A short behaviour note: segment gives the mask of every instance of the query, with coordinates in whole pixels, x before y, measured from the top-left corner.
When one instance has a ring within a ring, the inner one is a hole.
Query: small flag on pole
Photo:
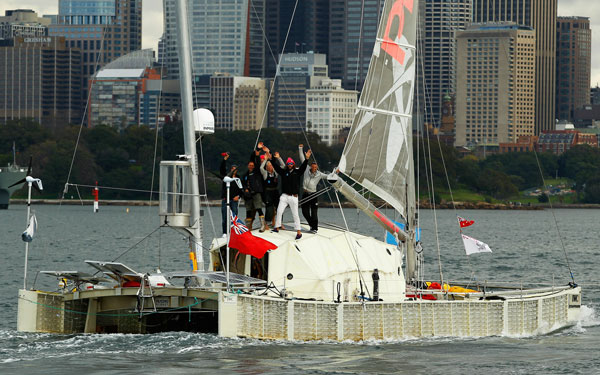
[[[488,245],[472,237],[461,234],[463,241],[465,249],[467,255],[471,255],[477,253],[489,252],[491,253],[492,251]]]
[[[474,220],[470,220],[463,218],[459,216],[457,216],[457,217],[459,224],[460,228],[462,228],[470,226],[474,224]]]
[[[32,242],[34,236],[37,229],[37,220],[35,214],[32,214],[30,218],[29,223],[26,229],[22,234],[22,240],[25,242]]]

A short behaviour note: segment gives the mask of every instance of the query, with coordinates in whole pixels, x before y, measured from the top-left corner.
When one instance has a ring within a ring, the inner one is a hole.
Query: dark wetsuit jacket
[[[282,187],[282,193],[290,195],[298,195],[301,187],[302,183],[303,176],[308,164],[308,160],[304,160],[300,167],[291,169],[291,171],[286,165],[283,169],[278,163],[272,163],[275,170],[280,176]]]
[[[236,196],[241,196],[241,190],[234,181],[230,185],[230,198],[232,199]],[[228,172],[227,165],[227,160],[223,159],[220,166],[220,173],[221,179],[229,175],[231,178],[231,172]],[[226,183],[222,182],[221,199],[226,199],[227,195],[226,187]]]

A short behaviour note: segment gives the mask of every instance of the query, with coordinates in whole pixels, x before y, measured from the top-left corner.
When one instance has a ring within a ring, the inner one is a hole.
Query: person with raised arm
[[[294,160],[289,156],[283,169],[279,164],[284,164],[278,152],[273,155],[278,162],[272,164],[275,170],[281,176],[282,192],[277,210],[276,223],[273,232],[277,232],[281,226],[283,213],[286,207],[290,206],[291,211],[294,222],[294,228],[297,232],[296,241],[302,237],[301,230],[300,221],[298,213],[298,196],[301,185],[301,179],[307,167],[308,160],[313,152],[309,149],[306,154],[306,158],[300,167],[296,168]]]
[[[317,188],[319,181],[327,179],[327,175],[319,170],[316,161],[313,161],[304,173],[303,184],[303,191],[301,207],[303,215],[309,224],[311,233],[316,233],[318,230],[318,203]],[[299,156],[300,162],[304,162],[305,158],[303,150],[303,146],[302,143],[299,147]]]
[[[257,148],[251,153],[249,162],[248,163],[248,170],[242,179],[246,209],[246,224],[251,231],[256,214],[257,212],[261,223],[260,232],[264,232],[267,227],[263,211],[264,204],[262,199],[263,191],[264,191],[262,174],[257,169],[260,159],[260,153],[263,147],[262,142],[259,142]]]
[[[279,176],[272,165],[275,161],[272,156],[268,147],[264,146],[263,148],[265,158],[261,160],[260,170],[263,177],[264,185],[265,219],[268,225],[269,221],[274,229],[275,223],[276,211],[279,204],[280,193],[279,190]],[[279,165],[283,168],[285,165]]]

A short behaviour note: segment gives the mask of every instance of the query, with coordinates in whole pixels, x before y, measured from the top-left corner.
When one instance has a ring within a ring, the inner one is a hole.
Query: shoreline
[[[517,205],[511,205],[499,203],[475,202],[447,202],[443,202],[435,206],[436,209],[447,209],[476,210],[541,210],[551,208],[549,204]],[[57,199],[31,199],[32,205],[77,205],[92,206],[94,201],[89,199],[80,200],[74,199],[67,199],[63,200]],[[159,206],[158,199],[151,202],[140,200],[99,200],[99,206]],[[600,209],[600,204],[582,204],[553,204],[552,208],[563,209]],[[26,199],[11,199],[9,204],[22,205],[26,205]],[[211,207],[220,207],[222,201],[218,200],[210,200],[207,204]],[[328,208],[337,207],[337,204],[333,204],[329,202],[319,202],[319,206]],[[417,207],[423,209],[429,209],[433,207],[427,202],[420,202]],[[342,203],[343,208],[355,208],[354,204],[347,202]],[[379,208],[383,203],[377,205]]]

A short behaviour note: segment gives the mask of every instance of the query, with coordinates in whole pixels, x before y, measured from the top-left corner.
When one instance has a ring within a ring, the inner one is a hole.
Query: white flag
[[[493,252],[488,245],[474,238],[461,234],[463,241],[465,249],[467,255],[476,254],[474,253]]]
[[[33,236],[34,236],[37,229],[37,220],[35,216],[35,214],[34,214],[30,217],[30,221],[29,224],[27,228],[22,234],[22,240],[26,242],[30,242],[33,240]]]

